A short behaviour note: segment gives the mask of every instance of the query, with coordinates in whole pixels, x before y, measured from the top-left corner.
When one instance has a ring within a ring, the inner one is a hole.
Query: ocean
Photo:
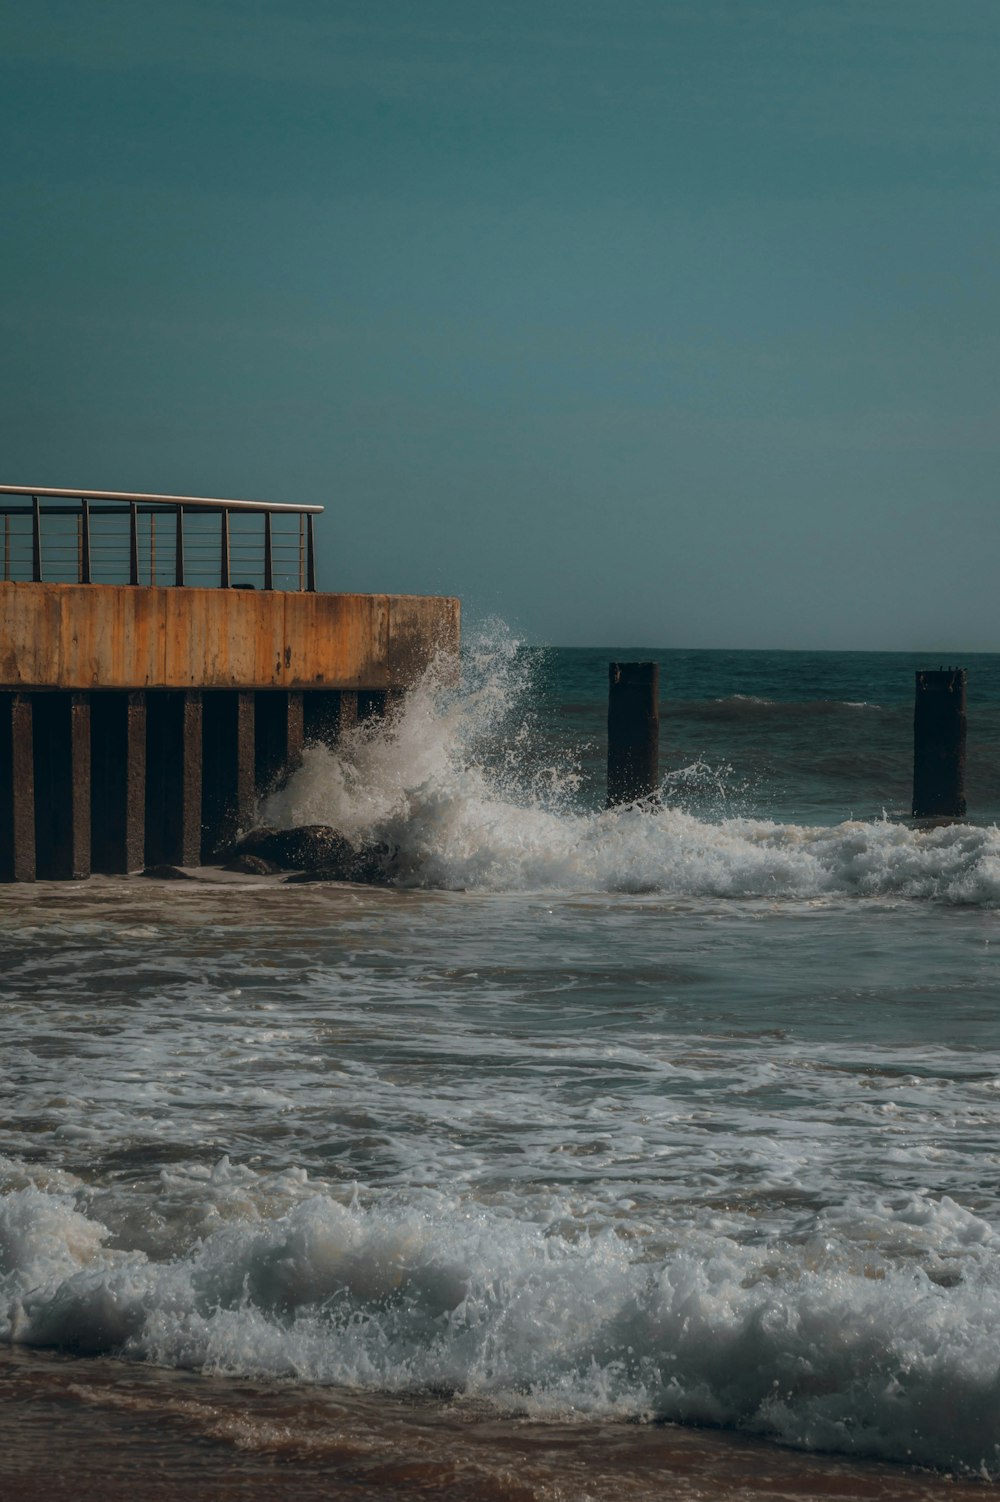
[[[478,1499],[983,1498],[1000,1482],[1000,832],[1000,655],[969,656],[968,822],[915,829],[909,817],[914,669],[948,660],[905,654],[526,649],[496,625],[466,643],[461,688],[430,672],[385,726],[361,725],[336,754],[318,746],[259,814],[269,824],[325,823],[393,847],[396,877],[387,888],[226,878],[168,882],[137,878],[0,888],[0,1391],[0,1473],[6,1498],[327,1497]],[[607,661],[651,657],[661,662],[661,808],[604,810]]]

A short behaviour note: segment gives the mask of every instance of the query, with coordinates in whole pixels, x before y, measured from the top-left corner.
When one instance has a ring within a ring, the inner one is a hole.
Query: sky
[[[992,0],[302,0],[8,0],[0,16],[3,234],[0,238],[0,481],[317,502],[321,589],[458,594],[467,622],[497,615],[530,641],[575,645],[999,650],[997,464],[1000,441],[1000,4]]]

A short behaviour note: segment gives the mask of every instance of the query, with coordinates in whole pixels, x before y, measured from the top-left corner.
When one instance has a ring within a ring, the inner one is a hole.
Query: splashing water
[[[999,1390],[993,1337],[1000,1314],[995,1232],[949,1200],[882,1206],[883,1231],[911,1243],[916,1262],[892,1262],[822,1217],[797,1244],[751,1248],[719,1235],[692,1235],[665,1256],[641,1258],[614,1232],[568,1238],[437,1196],[420,1205],[368,1207],[319,1194],[303,1179],[277,1186],[285,1213],[233,1221],[166,1262],[106,1249],[107,1229],[75,1208],[72,1196],[24,1187],[0,1199],[0,1283],[8,1308],[0,1335],[23,1344],[121,1356],[207,1371],[401,1392],[428,1390],[489,1399],[508,1413],[638,1416],[737,1427],[800,1446],[923,1462],[989,1478],[1000,1476],[1000,1446],[992,1439]],[[202,1189],[247,1198],[265,1187],[223,1161]],[[964,1255],[965,1288],[959,1294],[927,1277],[936,1251]]]
[[[447,1409],[482,1403],[499,1426],[512,1414],[590,1427],[622,1419],[724,1426],[800,1448],[932,1465],[963,1475],[1000,1480],[1000,1193],[997,1188],[996,912],[1000,880],[997,829],[967,824],[919,831],[885,817],[829,822],[760,816],[759,726],[781,767],[857,760],[859,720],[879,738],[868,767],[894,766],[891,736],[905,718],[885,686],[841,665],[836,695],[822,702],[815,667],[799,671],[799,700],[741,701],[728,665],[690,710],[671,702],[662,807],[653,813],[600,808],[600,653],[581,675],[494,628],[466,646],[460,686],[436,663],[386,722],[358,725],[333,753],[319,746],[261,813],[270,823],[326,823],[397,850],[393,888],[107,881],[5,893],[0,1043],[10,1087],[0,1172],[0,1340],[254,1381],[404,1395]],[[828,771],[829,806],[840,809],[840,768]]]
[[[400,885],[500,891],[593,891],[660,892],[680,897],[813,899],[826,896],[933,898],[952,903],[995,904],[1000,898],[1000,833],[966,824],[919,831],[889,820],[849,820],[832,828],[732,815],[711,820],[689,813],[685,806],[693,793],[722,807],[737,801],[747,785],[727,766],[699,761],[663,775],[659,811],[588,810],[581,805],[582,776],[577,752],[547,734],[532,706],[544,660],[530,656],[499,626],[466,649],[461,688],[451,686],[452,664],[435,662],[386,722],[368,722],[351,729],[334,752],[318,745],[307,749],[302,769],[262,809],[265,821],[285,827],[309,823],[332,824],[356,843],[383,842],[398,852],[393,875]]]

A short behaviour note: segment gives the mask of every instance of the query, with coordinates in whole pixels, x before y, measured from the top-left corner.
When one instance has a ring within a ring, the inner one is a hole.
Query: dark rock
[[[386,844],[360,848],[348,847],[348,853],[339,859],[318,864],[289,876],[286,881],[293,883],[331,881],[336,881],[375,885],[387,885],[391,879],[392,850]]]
[[[335,863],[348,857],[355,848],[330,826],[308,825],[285,830],[263,827],[251,831],[226,852],[224,858],[230,859],[244,855],[253,855],[275,863],[281,870],[311,869],[322,864]]]
[[[221,859],[231,859],[244,854],[259,854],[259,846],[281,833],[276,826],[257,826],[221,852]]]
[[[223,855],[226,869],[248,871],[250,867],[236,863],[251,859],[270,863],[269,869],[303,873],[292,880],[332,880],[380,884],[388,881],[394,852],[386,845],[366,845],[359,848],[330,826],[307,825],[283,830],[265,826],[252,830]]]
[[[231,872],[261,876],[277,874],[283,869],[275,862],[256,854],[242,854],[234,857],[223,865],[222,869]]]
[[[180,879],[191,880],[195,879],[189,872],[177,866],[169,864],[160,864],[147,867],[141,872],[141,876],[159,879]]]
[[[349,879],[356,882],[375,885],[387,885],[392,879],[393,865],[397,852],[388,845],[379,844],[365,847],[358,851],[352,869],[352,874]]]

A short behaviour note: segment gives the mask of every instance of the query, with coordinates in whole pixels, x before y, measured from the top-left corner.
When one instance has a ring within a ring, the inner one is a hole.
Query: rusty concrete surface
[[[457,654],[459,639],[459,603],[455,598],[212,589],[0,582],[0,687],[11,690],[52,689],[71,690],[165,688],[389,689],[408,683],[439,650]]]

